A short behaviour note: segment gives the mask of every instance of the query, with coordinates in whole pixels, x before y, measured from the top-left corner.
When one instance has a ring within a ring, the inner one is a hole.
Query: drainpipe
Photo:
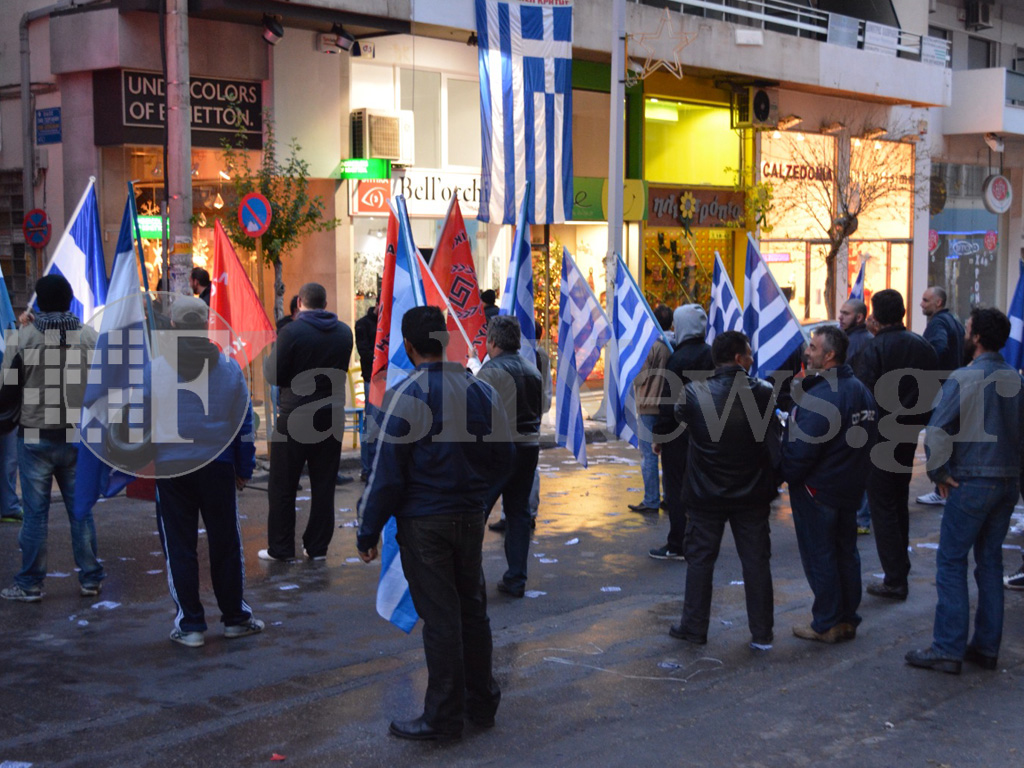
[[[23,205],[26,212],[34,207],[34,180],[35,174],[33,128],[33,102],[31,96],[31,71],[29,33],[29,25],[34,21],[47,16],[54,12],[93,4],[100,0],[64,0],[46,7],[26,12],[21,18],[19,25],[21,68],[21,85],[20,90],[22,113],[23,169]],[[29,259],[29,281],[34,284],[36,276],[35,257]]]

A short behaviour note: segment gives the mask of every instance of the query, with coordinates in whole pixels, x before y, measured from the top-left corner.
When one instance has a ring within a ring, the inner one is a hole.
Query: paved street
[[[492,586],[505,568],[500,535],[488,531],[484,547],[497,672],[504,696],[494,731],[468,726],[462,741],[443,745],[408,743],[387,736],[387,722],[419,715],[426,677],[418,628],[408,637],[375,615],[374,595],[379,566],[355,562],[354,510],[361,483],[344,486],[337,493],[339,528],[326,563],[265,564],[255,554],[265,543],[266,493],[249,489],[240,495],[249,601],[268,628],[262,636],[225,642],[205,572],[203,595],[211,625],[205,648],[188,650],[167,640],[174,614],[150,504],[118,498],[96,508],[100,552],[110,573],[101,598],[79,598],[62,504],[53,505],[46,598],[39,604],[0,603],[0,759],[42,766],[216,767],[266,765],[276,752],[287,766],[622,766],[778,766],[1021,767],[1024,763],[1020,708],[1024,697],[1024,593],[1008,593],[1006,628],[999,672],[983,672],[967,664],[961,677],[910,669],[903,662],[904,651],[929,644],[934,604],[934,558],[940,511],[912,504],[910,600],[893,604],[865,595],[857,640],[829,647],[793,638],[789,627],[809,620],[810,593],[800,566],[786,495],[772,510],[777,641],[767,654],[749,650],[739,563],[727,533],[718,567],[709,643],[700,649],[668,637],[668,627],[679,619],[686,564],[651,560],[646,550],[664,542],[668,519],[631,513],[624,506],[640,499],[638,454],[617,444],[590,444],[591,468],[583,471],[561,448],[542,451],[542,500],[528,586],[537,596],[516,601],[496,594]],[[0,525],[0,577],[8,584],[18,562],[17,525]],[[860,537],[865,579],[880,570],[871,537]],[[914,478],[914,496],[929,488],[922,477]],[[1007,566],[1015,570],[1020,553],[1007,551]],[[1007,544],[1022,544],[1019,532]]]

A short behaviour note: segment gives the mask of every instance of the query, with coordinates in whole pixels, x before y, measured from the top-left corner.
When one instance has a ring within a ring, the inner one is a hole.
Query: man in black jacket
[[[539,369],[520,355],[520,324],[514,316],[496,315],[489,320],[487,328],[487,350],[489,359],[476,375],[496,389],[509,425],[515,425],[515,431],[511,436],[515,444],[514,471],[501,489],[506,525],[504,544],[508,568],[497,586],[498,591],[518,599],[525,595],[531,526],[529,501],[539,454],[539,428],[541,416],[542,380]]]
[[[685,387],[685,400],[676,405],[677,419],[685,424],[689,433],[689,463],[684,483],[688,517],[686,551],[688,565],[682,622],[670,629],[670,635],[694,644],[706,644],[712,596],[713,574],[726,522],[730,525],[741,563],[752,647],[756,650],[769,650],[773,641],[773,591],[770,566],[769,504],[778,494],[777,460],[781,430],[772,386],[745,373],[754,364],[748,339],[740,332],[728,331],[717,335],[711,348],[716,369],[707,381],[692,381]]]
[[[908,578],[910,563],[907,549],[909,542],[908,492],[919,432],[928,422],[930,407],[939,391],[938,361],[933,347],[919,335],[906,330],[902,322],[905,312],[903,297],[894,289],[885,289],[872,295],[873,315],[881,328],[855,362],[855,374],[872,392],[877,402],[879,441],[871,455],[872,464],[867,483],[868,497],[877,549],[885,577],[883,581],[870,584],[865,589],[870,595],[904,601],[908,594]],[[899,373],[904,369],[913,369],[915,374]]]
[[[852,365],[856,356],[870,341],[872,337],[866,326],[867,308],[863,301],[856,299],[850,299],[843,304],[838,313],[839,327],[846,333],[848,340],[848,345],[846,357],[846,364]]]
[[[295,557],[295,504],[297,488],[304,465],[308,465],[311,494],[309,521],[303,534],[304,553],[310,560],[324,560],[334,531],[334,497],[344,425],[348,367],[353,346],[352,331],[332,313],[326,311],[326,289],[317,283],[307,283],[299,290],[298,317],[281,331],[267,367],[273,379],[270,383],[281,387],[280,411],[270,445],[268,547],[257,554],[263,560],[289,561]]]
[[[676,345],[666,364],[659,414],[654,425],[654,451],[662,458],[664,496],[670,522],[670,528],[665,545],[649,550],[649,556],[657,560],[685,560],[686,505],[683,493],[683,481],[686,470],[689,440],[687,434],[680,426],[675,417],[674,407],[684,388],[695,376],[712,372],[714,366],[709,345],[705,342],[707,316],[700,304],[687,304],[677,308],[673,314],[673,327]]]
[[[791,410],[782,444],[782,473],[789,486],[794,525],[802,564],[814,596],[811,625],[793,626],[793,634],[799,638],[828,643],[853,639],[861,619],[857,613],[861,598],[861,568],[857,546],[856,513],[862,501],[876,426],[876,407],[872,394],[854,375],[846,360],[848,338],[841,329],[824,325],[813,332],[806,353],[807,377],[794,383],[792,390],[796,404]]]
[[[377,321],[377,306],[373,305],[367,310],[366,314],[355,323],[355,342],[360,361],[362,379],[364,384],[364,410],[362,428],[360,434],[361,480],[365,481],[368,477],[373,459],[373,442],[370,438],[369,428],[376,418],[376,409],[369,401],[368,395],[370,387],[376,339]]]

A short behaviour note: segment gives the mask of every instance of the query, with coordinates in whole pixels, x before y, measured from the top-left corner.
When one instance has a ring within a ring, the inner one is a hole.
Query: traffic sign
[[[26,244],[34,248],[44,248],[50,240],[52,232],[51,224],[45,211],[37,208],[31,210],[25,215],[22,226]]]
[[[272,214],[270,202],[262,194],[253,192],[244,196],[240,202],[238,215],[240,226],[251,237],[256,238],[262,236],[268,230]]]

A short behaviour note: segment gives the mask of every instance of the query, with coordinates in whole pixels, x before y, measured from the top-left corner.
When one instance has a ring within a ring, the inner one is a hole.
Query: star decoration
[[[627,42],[631,41],[646,54],[641,70],[637,72],[631,70],[627,71],[627,84],[631,85],[646,78],[659,69],[664,69],[678,79],[682,79],[684,75],[680,58],[682,50],[698,36],[696,32],[688,33],[683,31],[682,24],[675,24],[667,8],[655,32],[646,32],[636,35],[627,35]],[[666,26],[668,26],[668,39],[676,42],[671,61],[656,58],[655,52],[647,42],[661,39]],[[627,61],[630,59],[627,46]]]

